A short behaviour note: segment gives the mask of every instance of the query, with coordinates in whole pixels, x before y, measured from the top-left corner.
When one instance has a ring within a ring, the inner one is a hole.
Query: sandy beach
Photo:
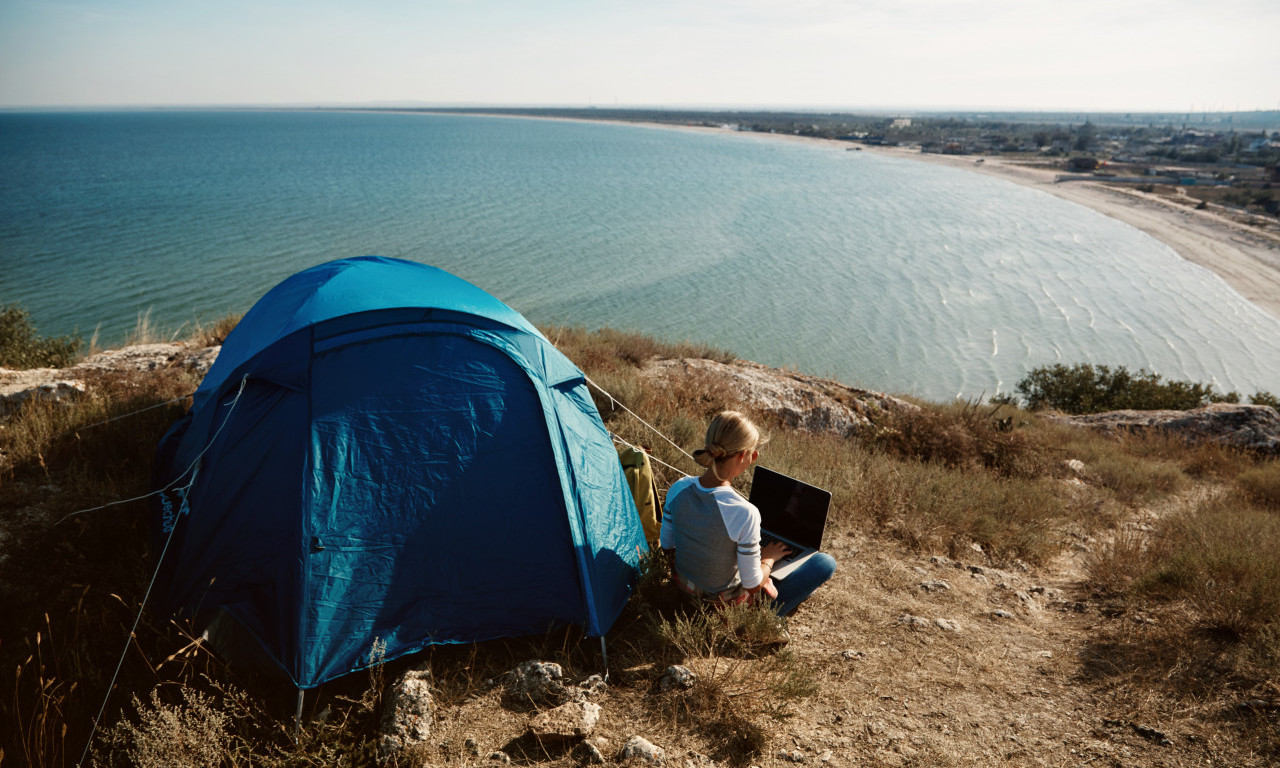
[[[949,166],[961,170],[989,175],[1034,188],[1089,208],[1134,227],[1163,242],[1183,258],[1216,274],[1251,303],[1280,320],[1280,230],[1272,224],[1269,230],[1239,222],[1214,205],[1204,211],[1135,189],[1111,187],[1092,181],[1057,181],[1064,172],[1029,166],[1018,161],[997,157],[956,156],[920,152],[918,148],[872,146],[842,141],[775,134],[759,134],[799,142],[820,142],[848,150],[852,146],[882,155]],[[723,129],[686,126],[684,130],[719,131]],[[656,127],[674,128],[678,126],[650,123]]]

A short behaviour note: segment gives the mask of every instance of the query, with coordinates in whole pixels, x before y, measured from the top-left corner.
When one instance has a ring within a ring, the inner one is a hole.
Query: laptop
[[[764,467],[756,466],[748,500],[759,509],[761,516],[762,549],[772,540],[780,540],[793,551],[775,563],[771,573],[772,577],[782,579],[820,549],[831,500],[831,493]]]

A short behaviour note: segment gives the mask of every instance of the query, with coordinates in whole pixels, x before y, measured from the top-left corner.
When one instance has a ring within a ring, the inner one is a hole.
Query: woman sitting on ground
[[[775,541],[761,551],[761,517],[758,509],[731,487],[731,482],[757,459],[762,442],[758,428],[740,412],[727,411],[717,414],[708,427],[704,447],[693,454],[696,461],[707,470],[699,477],[687,476],[673,484],[667,494],[660,534],[660,544],[673,566],[674,579],[684,592],[706,601],[736,604],[754,598],[771,600],[773,609],[781,616],[789,615],[836,571],[836,560],[824,553],[816,553],[784,578],[773,581],[769,575],[775,562],[790,552],[786,545]]]

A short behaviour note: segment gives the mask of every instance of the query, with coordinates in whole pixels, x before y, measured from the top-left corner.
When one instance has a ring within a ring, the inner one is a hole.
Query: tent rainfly
[[[153,540],[162,561],[157,586],[167,611],[235,628],[235,637],[250,639],[303,690],[361,668],[436,644],[461,643],[538,633],[572,622],[601,637],[615,621],[634,586],[645,539],[619,460],[578,369],[520,314],[466,281],[424,264],[372,256],[330,262],[291,276],[262,297],[227,338],[218,359],[196,393],[190,413],[172,427],[158,450],[157,479],[167,490],[156,505]]]

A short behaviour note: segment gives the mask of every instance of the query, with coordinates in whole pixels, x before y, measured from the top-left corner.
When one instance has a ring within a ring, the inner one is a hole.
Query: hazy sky
[[[1280,0],[478,0],[0,0],[0,106],[196,105],[388,103],[641,106],[955,107],[1143,111],[1280,109]]]

